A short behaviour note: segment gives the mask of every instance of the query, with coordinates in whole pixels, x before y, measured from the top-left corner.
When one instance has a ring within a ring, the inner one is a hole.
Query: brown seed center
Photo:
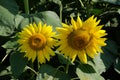
[[[71,32],[68,36],[68,42],[69,46],[70,46],[75,49],[78,50],[84,49],[88,44],[90,40],[90,35],[88,34],[89,33],[83,30],[78,30]]]
[[[29,38],[29,45],[32,49],[36,50],[40,50],[44,48],[46,44],[46,38],[41,34],[36,34],[32,36]]]

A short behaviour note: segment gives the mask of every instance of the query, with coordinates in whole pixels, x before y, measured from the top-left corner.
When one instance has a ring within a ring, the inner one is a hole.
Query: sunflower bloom
[[[107,39],[102,37],[108,34],[104,30],[100,29],[104,26],[102,25],[98,25],[100,22],[100,20],[96,21],[98,19],[93,17],[95,16],[92,16],[85,21],[83,22],[79,17],[78,15],[77,20],[76,22],[73,18],[72,16],[71,19],[71,25],[68,25],[64,23],[62,23],[63,28],[57,28],[58,33],[59,32],[58,36],[57,36],[60,40],[57,45],[59,45],[59,48],[57,50],[61,52],[61,53],[65,55],[64,56],[69,58],[73,62],[78,55],[79,60],[83,63],[87,63],[87,56],[92,57],[90,58],[94,58],[95,55],[99,53],[103,53],[102,49],[101,48],[101,47],[106,45],[105,40]]]
[[[56,54],[52,51],[51,47],[52,49],[54,44],[55,44],[55,40],[52,38],[55,36],[55,32],[52,32],[52,26],[47,26],[46,24],[42,25],[42,23],[39,23],[37,26],[34,22],[33,24],[31,24],[27,26],[20,32],[19,33],[19,38],[18,42],[21,46],[19,48],[20,52],[24,52],[25,53],[25,57],[29,58],[28,59],[28,60],[32,60],[33,63],[36,58],[37,58],[39,63],[46,63],[46,59],[48,61],[50,61],[50,56],[54,56]]]

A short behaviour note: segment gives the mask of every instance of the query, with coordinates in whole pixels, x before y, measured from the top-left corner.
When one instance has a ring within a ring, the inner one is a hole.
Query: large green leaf
[[[20,23],[23,21],[24,21],[24,17],[21,15],[17,14],[15,17],[15,26],[17,29],[20,25],[23,26],[25,26]],[[27,22],[27,24],[28,24],[28,23]],[[26,25],[26,24],[25,23],[25,25]]]
[[[16,27],[18,27],[18,29],[22,29],[23,28],[27,25],[34,22],[38,24],[40,22],[45,23],[45,24],[53,26],[53,30],[55,30],[56,27],[61,27],[61,22],[58,16],[55,12],[49,11],[42,11],[44,12],[40,12],[35,14],[28,14],[30,15],[27,14],[17,15],[15,18]]]
[[[19,10],[17,5],[15,1],[16,0],[0,0],[0,36],[7,36],[11,35],[14,31],[15,28],[14,23],[14,15],[18,13]]]
[[[1,5],[0,6],[0,36],[7,36],[11,35],[14,31],[15,27],[14,26],[14,15]]]
[[[101,73],[106,71],[106,67],[102,59],[101,60],[101,55],[104,55],[105,53],[104,54],[100,54],[96,55],[94,59],[93,58],[93,62],[88,62],[88,64],[92,65],[92,66],[98,74],[102,74]]]
[[[38,75],[36,80],[70,80],[70,76],[63,72],[51,66],[46,64],[42,64],[39,71],[39,75]]]
[[[16,2],[14,1],[16,0],[0,0],[0,5],[7,9],[7,10],[13,14],[17,14],[19,10],[19,8]]]
[[[23,18],[18,26],[18,30],[19,28],[20,30],[24,28],[25,27],[27,27],[25,26],[30,24],[29,18]]]
[[[99,74],[98,74],[92,66],[93,65],[85,64],[79,64],[76,69],[76,73],[80,79],[81,80],[104,80],[104,78]]]
[[[118,56],[118,47],[115,43],[114,41],[110,40],[107,41],[107,46],[106,46],[102,48],[104,53],[102,54],[101,55],[101,59],[102,59],[104,64],[106,67],[107,70],[112,64],[114,64]]]
[[[33,20],[37,23],[41,21],[44,23],[45,23],[54,27],[53,29],[55,30],[56,27],[61,27],[61,22],[58,16],[55,12],[49,11],[46,11],[38,13],[34,15],[33,16]]]
[[[104,49],[110,52],[110,54],[119,55],[118,50],[119,46],[117,45],[115,41],[111,40],[107,40],[107,42],[106,40],[107,46],[103,47]]]
[[[12,74],[15,76],[13,77],[19,77],[20,75],[23,71],[27,63],[27,59],[23,57],[23,54],[18,52],[14,52],[14,53],[10,55],[10,62]]]

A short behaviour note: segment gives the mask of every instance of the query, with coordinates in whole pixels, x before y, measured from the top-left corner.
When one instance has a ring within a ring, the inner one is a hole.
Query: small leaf
[[[0,77],[3,76],[7,75],[11,75],[12,74],[11,71],[11,67],[9,66],[7,67],[5,67],[7,68],[1,71],[0,72]]]
[[[70,80],[70,76],[63,72],[59,70],[58,70],[55,68],[51,66],[46,64],[42,64],[39,71],[39,75],[37,76],[36,80]]]
[[[15,52],[11,54],[10,57],[10,62],[12,74],[15,76],[13,77],[19,77],[20,75],[23,71],[27,63],[27,59],[23,57],[23,54],[18,52]]]
[[[10,41],[10,40],[3,45],[2,46],[3,48],[8,49],[12,49],[17,47],[18,45],[17,41]]]

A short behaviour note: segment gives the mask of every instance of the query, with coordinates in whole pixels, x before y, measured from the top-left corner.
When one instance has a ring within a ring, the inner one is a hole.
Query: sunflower
[[[20,52],[25,53],[25,57],[29,58],[28,59],[28,60],[32,60],[33,63],[34,61],[37,57],[38,62],[42,64],[42,63],[46,63],[46,58],[48,62],[49,60],[50,62],[50,56],[54,56],[55,54],[51,48],[53,48],[53,47],[56,41],[52,38],[55,36],[55,32],[52,32],[52,26],[47,26],[46,24],[42,25],[41,21],[37,26],[35,23],[27,25],[20,33],[19,31],[19,37],[18,42],[21,46],[19,48]]]
[[[64,56],[69,58],[73,62],[78,55],[79,60],[83,63],[87,63],[87,56],[92,57],[90,58],[94,58],[96,54],[100,53],[104,53],[103,52],[101,48],[101,47],[106,45],[105,40],[107,39],[102,37],[108,34],[104,31],[106,30],[102,30],[103,25],[98,25],[100,22],[100,20],[96,20],[98,19],[93,17],[95,16],[92,16],[85,21],[82,21],[78,15],[76,22],[71,16],[71,23],[72,24],[68,25],[64,23],[62,23],[63,28],[57,28],[57,30],[59,33],[57,37],[60,40],[57,45],[59,45],[58,49],[57,50],[61,52],[61,53],[65,55]]]

